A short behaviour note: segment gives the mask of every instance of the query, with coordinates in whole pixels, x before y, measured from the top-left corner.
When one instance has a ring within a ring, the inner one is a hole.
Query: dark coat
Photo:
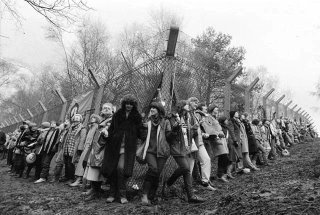
[[[241,154],[239,155],[238,156],[238,151],[236,147],[234,146],[233,142],[234,142],[230,134],[229,127],[230,126],[225,126],[224,124],[220,124],[222,128],[222,130],[227,140],[228,147],[229,151],[228,157],[230,161],[235,162],[237,162],[239,158],[240,156],[241,158]]]
[[[253,132],[249,121],[248,120],[244,120],[242,121],[245,127],[246,133],[248,138],[249,154],[253,154],[257,152],[258,150],[256,141],[255,136]]]
[[[233,118],[231,118],[229,122],[228,128],[230,137],[233,144],[236,140],[238,144],[238,147],[235,147],[236,152],[240,159],[241,157],[242,159],[242,148],[240,138],[240,126],[238,122]]]
[[[168,116],[168,120],[170,123],[170,129],[171,131],[168,136],[167,139],[168,142],[170,147],[170,155],[174,156],[172,157],[179,156],[184,156],[187,154],[187,150],[185,146],[184,139],[181,128],[180,126],[175,126],[177,121],[176,120],[175,116],[173,114],[169,114]]]
[[[121,144],[124,136],[125,136],[124,143],[124,176],[128,177],[132,176],[133,169],[135,161],[136,151],[138,138],[141,139],[142,118],[136,108],[132,109],[127,119],[124,104],[114,115],[112,119],[111,124],[108,130],[109,136],[105,141],[107,141],[102,168],[102,173],[105,177],[109,177],[117,167],[119,161],[120,155]]]
[[[6,142],[6,134],[2,131],[0,131],[0,145],[4,145]]]

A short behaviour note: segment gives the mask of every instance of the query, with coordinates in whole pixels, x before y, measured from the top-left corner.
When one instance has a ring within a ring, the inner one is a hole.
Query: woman
[[[229,161],[228,154],[229,152],[225,136],[219,123],[217,119],[218,113],[219,113],[219,109],[218,107],[214,105],[210,105],[208,109],[208,115],[202,117],[200,124],[200,125],[202,132],[203,141],[209,145],[211,145],[212,153],[214,157],[218,157],[218,167],[217,176],[220,181],[224,182],[228,182],[227,177],[227,169],[230,164],[230,159]]]
[[[150,204],[150,197],[153,198],[158,188],[159,178],[167,159],[170,155],[170,151],[169,146],[166,139],[169,135],[170,131],[170,126],[169,121],[164,118],[165,114],[165,110],[161,103],[157,102],[153,102],[150,106],[150,110],[148,120],[146,123],[147,129],[147,135],[144,146],[143,155],[148,165],[148,168],[143,185],[142,196],[141,200],[143,204]]]
[[[236,147],[235,149],[234,143],[230,135],[229,128],[228,123],[229,125],[229,123],[228,119],[224,116],[223,116],[219,118],[219,122],[223,132],[227,140],[229,153],[228,156],[230,163],[227,168],[227,177],[230,179],[234,179],[234,177],[232,174],[232,170],[235,168],[238,157],[236,151]]]
[[[235,147],[235,151],[237,155],[236,161],[232,161],[235,162],[238,169],[243,169],[242,156],[242,146],[240,136],[240,126],[239,115],[237,111],[230,111],[230,119],[228,127],[229,129],[230,136],[232,141],[232,145]]]
[[[271,151],[270,140],[271,139],[270,136],[269,125],[269,121],[268,121],[264,119],[262,123],[262,126],[260,128],[262,139],[262,146],[264,147],[266,154],[266,158],[268,159],[270,151]]]
[[[249,156],[249,147],[247,134],[245,126],[245,125],[241,122],[245,120],[245,116],[242,114],[240,117],[239,123],[240,125],[240,135],[241,141],[242,151],[244,166],[249,168],[254,171],[256,171],[261,170],[255,166],[251,161],[251,160]]]
[[[108,143],[106,144],[102,170],[103,175],[110,178],[110,195],[107,200],[107,202],[114,202],[118,196],[122,204],[128,203],[126,196],[126,182],[128,178],[132,176],[136,152],[138,138],[141,139],[142,119],[140,113],[138,112],[136,99],[132,95],[127,95],[122,100],[121,107],[113,116],[108,132]]]
[[[182,175],[184,180],[184,184],[187,194],[188,202],[193,203],[198,203],[206,201],[193,193],[192,182],[192,178],[191,174],[194,166],[195,158],[197,149],[194,140],[198,134],[197,129],[191,128],[190,121],[190,116],[188,116],[189,107],[186,100],[180,100],[176,106],[177,112],[169,114],[168,119],[169,117],[170,127],[171,132],[169,135],[168,140],[170,147],[170,154],[172,155],[179,167],[174,172],[168,179],[165,185],[172,186],[177,179]]]
[[[80,185],[85,171],[85,167],[83,166],[83,162],[87,162],[86,161],[88,154],[88,153],[91,149],[91,147],[94,136],[95,133],[101,120],[99,116],[95,114],[92,114],[90,117],[88,125],[88,131],[84,144],[84,149],[81,154],[79,161],[76,167],[75,174],[75,175],[77,178],[75,182],[69,185],[72,187],[75,187]]]
[[[108,136],[108,130],[110,126],[113,114],[113,105],[110,103],[104,103],[102,107],[100,115],[102,117],[97,118],[96,123],[97,125],[93,137],[91,147],[88,151],[88,153],[85,157],[83,161],[83,166],[86,166],[86,170],[84,178],[91,182],[91,189],[86,193],[88,196],[87,201],[99,197],[99,193],[101,192],[101,188],[102,182],[104,178],[101,173],[102,161],[103,163],[106,139]]]
[[[263,161],[264,165],[268,165],[268,161],[266,152],[264,147],[263,146],[263,139],[261,134],[261,130],[260,127],[262,126],[262,122],[260,120],[256,119],[255,118],[252,122],[252,130],[255,136],[255,138],[257,142],[257,146],[260,153],[262,153],[262,163]],[[253,158],[253,162],[256,163],[257,159],[259,155],[260,154],[256,154]]]

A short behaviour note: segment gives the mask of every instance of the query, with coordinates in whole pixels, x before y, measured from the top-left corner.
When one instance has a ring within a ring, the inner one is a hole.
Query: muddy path
[[[261,171],[238,176],[227,184],[225,184],[213,181],[219,191],[211,192],[207,191],[200,187],[196,187],[197,193],[208,200],[204,204],[190,205],[184,200],[185,196],[181,192],[181,187],[179,184],[174,188],[166,192],[164,197],[159,201],[157,205],[147,206],[141,205],[139,199],[139,195],[133,196],[129,204],[125,205],[121,205],[117,203],[107,204],[105,197],[89,202],[85,202],[81,196],[81,188],[70,188],[66,184],[60,183],[55,184],[45,183],[37,185],[26,179],[18,179],[11,177],[6,173],[8,169],[3,160],[0,163],[0,214],[96,214],[237,214],[320,214],[320,180],[314,177],[314,168],[320,168],[320,163],[315,162],[316,158],[320,156],[320,142],[316,141],[311,143],[299,144],[290,149],[291,157],[282,157],[275,161],[268,167],[262,167]]]

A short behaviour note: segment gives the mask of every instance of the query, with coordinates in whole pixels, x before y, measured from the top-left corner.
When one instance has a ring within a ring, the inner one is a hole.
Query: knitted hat
[[[165,110],[163,106],[160,102],[152,102],[150,105],[150,109],[152,108],[156,108],[158,111],[160,116],[165,116]]]
[[[48,122],[42,122],[41,126],[43,129],[48,128],[50,128],[50,123]]]

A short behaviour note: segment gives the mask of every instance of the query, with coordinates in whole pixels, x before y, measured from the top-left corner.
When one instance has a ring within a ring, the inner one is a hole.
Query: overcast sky
[[[255,67],[261,65],[265,66],[270,74],[276,74],[279,78],[279,83],[282,90],[290,89],[292,93],[292,98],[295,104],[309,112],[319,128],[320,124],[319,113],[312,112],[312,107],[319,107],[319,100],[311,96],[309,92],[314,91],[315,85],[320,76],[320,1],[314,0],[303,1],[291,0],[212,0],[205,1],[199,0],[195,1],[187,0],[160,0],[156,1],[144,0],[127,1],[121,0],[88,0],[88,4],[96,10],[90,13],[106,24],[111,35],[115,36],[127,26],[135,22],[140,23],[146,23],[152,10],[162,8],[169,9],[183,17],[182,31],[193,37],[203,32],[208,26],[212,26],[218,31],[229,34],[233,37],[233,45],[242,46],[247,50],[244,67]],[[1,38],[0,56],[33,67],[38,67],[43,64],[50,63],[59,63],[61,59],[59,50],[53,43],[45,39],[44,27],[47,22],[24,3],[20,2],[18,6],[24,18],[21,26],[6,17],[2,18],[0,34],[10,38]]]

